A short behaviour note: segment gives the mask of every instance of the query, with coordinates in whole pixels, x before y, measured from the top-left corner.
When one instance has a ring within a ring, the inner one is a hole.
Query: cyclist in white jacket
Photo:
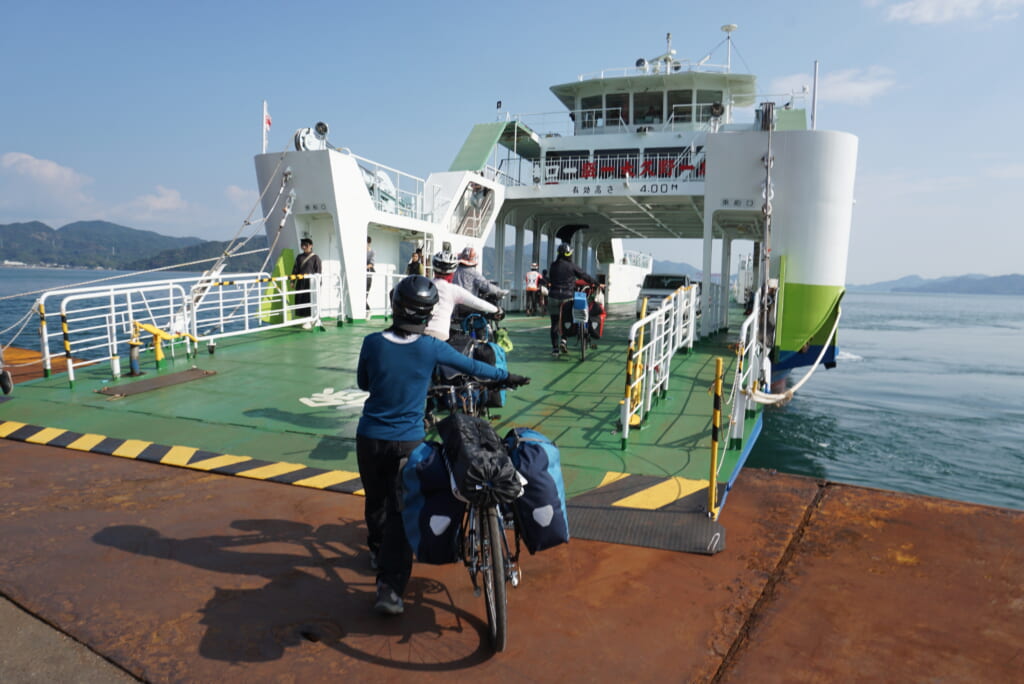
[[[453,252],[445,250],[435,254],[432,259],[434,277],[433,281],[437,288],[439,297],[438,303],[434,306],[431,317],[426,327],[425,334],[446,342],[449,338],[452,321],[452,315],[456,305],[461,305],[480,312],[494,315],[499,321],[503,316],[500,308],[474,295],[467,290],[451,282],[459,260]]]

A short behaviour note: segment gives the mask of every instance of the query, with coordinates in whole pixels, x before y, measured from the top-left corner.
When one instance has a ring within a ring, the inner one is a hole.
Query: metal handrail
[[[679,349],[691,349],[697,336],[696,285],[688,285],[680,288],[664,298],[658,310],[646,315],[631,326],[628,345],[625,395],[620,412],[621,438],[621,448],[625,450],[631,425],[641,425],[652,407],[655,397],[663,397],[668,392],[672,358]]]
[[[212,353],[218,339],[278,328],[319,322],[321,275],[272,277],[264,272],[223,276],[214,280],[204,276],[48,291],[37,300],[36,307],[39,316],[40,347],[45,377],[50,375],[53,346],[59,342],[66,359],[69,382],[73,388],[75,367],[110,361],[112,377],[121,376],[120,351],[130,345],[138,344],[136,324],[143,324],[175,336],[169,348],[173,358],[176,343],[185,343],[187,353],[193,353],[191,337],[197,343],[206,342]],[[288,299],[295,293],[287,284],[300,279],[309,279],[309,304],[296,304]],[[57,316],[47,313],[46,301],[59,299],[60,328],[47,323]],[[298,310],[309,308],[309,315],[297,316]]]

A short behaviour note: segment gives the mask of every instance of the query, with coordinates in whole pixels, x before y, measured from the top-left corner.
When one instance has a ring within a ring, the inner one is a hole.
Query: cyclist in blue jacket
[[[358,387],[369,392],[357,430],[357,460],[365,495],[365,513],[371,562],[378,569],[375,611],[396,616],[404,611],[402,597],[411,573],[412,551],[406,539],[398,504],[397,481],[400,464],[424,439],[424,413],[427,393],[435,365],[442,363],[476,377],[504,381],[510,388],[526,384],[529,379],[472,359],[459,353],[447,343],[423,334],[438,298],[437,287],[425,276],[413,275],[401,280],[392,293],[393,324],[387,330],[369,335],[363,341],[357,368]]]

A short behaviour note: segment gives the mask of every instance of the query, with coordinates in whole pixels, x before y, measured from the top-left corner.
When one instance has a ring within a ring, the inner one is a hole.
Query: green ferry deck
[[[113,379],[107,362],[78,367],[72,387],[66,375],[58,374],[19,385],[13,399],[0,405],[0,437],[314,488],[361,494],[355,451],[355,433],[363,396],[356,386],[355,373],[362,336],[387,327],[384,319],[340,325],[328,320],[321,329],[284,328],[221,340],[212,355],[202,347],[194,358],[187,357],[180,342],[158,369],[151,353],[141,355],[142,376]],[[555,359],[549,353],[548,318],[512,315],[503,322],[515,347],[508,355],[509,369],[532,378],[531,385],[506,393],[506,406],[491,411],[499,435],[518,425],[533,428],[551,438],[560,448],[574,536],[681,550],[704,550],[707,537],[717,534],[718,551],[725,544],[722,529],[708,517],[716,356],[724,359],[723,395],[730,396],[735,360],[728,332],[718,333],[674,354],[668,391],[659,395],[642,422],[622,438],[620,410],[625,394],[628,330],[634,318],[608,316],[603,337],[582,362],[573,337],[567,354]],[[745,421],[743,441],[723,439],[718,451],[716,504],[721,504],[759,432],[760,411]],[[670,527],[646,522],[645,512],[685,514],[693,524]]]

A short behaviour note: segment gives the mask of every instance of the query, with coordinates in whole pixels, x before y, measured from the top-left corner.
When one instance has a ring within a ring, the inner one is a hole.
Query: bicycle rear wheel
[[[588,344],[588,336],[587,323],[582,322],[578,324],[578,335],[580,346],[580,360],[584,361],[586,357],[586,352]]]
[[[482,563],[483,584],[490,638],[493,647],[496,652],[504,651],[507,643],[507,614],[506,571],[504,557],[504,549],[501,538],[504,533],[501,527],[495,506],[480,510],[480,559]]]

